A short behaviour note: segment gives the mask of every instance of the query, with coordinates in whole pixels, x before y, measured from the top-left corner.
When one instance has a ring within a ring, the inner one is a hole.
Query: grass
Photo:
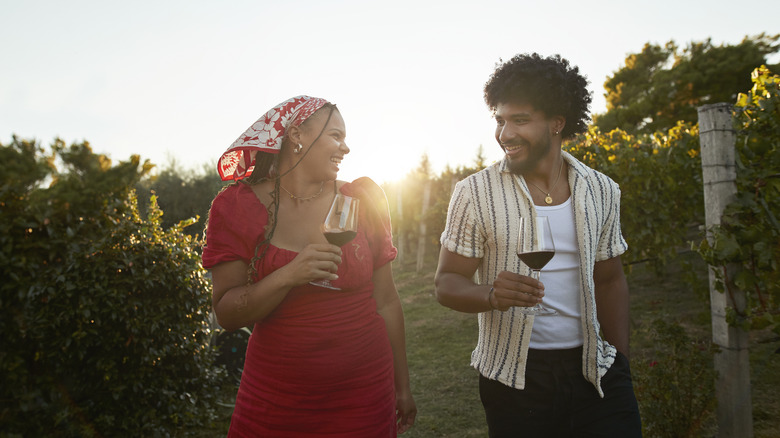
[[[436,261],[431,258],[420,273],[415,272],[414,265],[394,266],[396,284],[404,307],[407,338],[407,348],[412,387],[418,408],[416,425],[402,436],[412,438],[450,438],[487,437],[487,430],[478,392],[478,374],[470,365],[470,355],[477,338],[477,315],[455,312],[438,304],[433,293],[433,275]],[[631,296],[632,368],[635,375],[642,373],[653,360],[654,345],[648,333],[657,319],[680,324],[692,338],[706,344],[710,338],[709,306],[706,293],[706,269],[692,253],[685,261],[666,268],[663,276],[658,276],[645,266],[637,265],[628,275]],[[767,330],[751,333],[751,369],[754,427],[755,438],[777,437],[780,424],[780,355],[774,352],[780,347],[780,339]],[[717,427],[713,401],[702,414],[700,426],[694,434],[679,436],[716,437]],[[230,407],[222,407],[221,423],[206,436],[225,436],[229,422]],[[236,387],[224,388],[226,405],[231,404]],[[697,281],[692,285],[684,280],[692,271]],[[703,391],[713,382],[700,382]]]
[[[396,282],[404,309],[407,335],[407,346],[411,383],[418,409],[417,424],[403,436],[410,437],[486,437],[487,431],[478,392],[478,373],[470,365],[470,355],[477,340],[477,324],[476,315],[456,312],[442,306],[435,300],[433,286],[433,274],[435,266],[427,266],[423,274],[417,274],[411,266],[404,270],[396,270]]]

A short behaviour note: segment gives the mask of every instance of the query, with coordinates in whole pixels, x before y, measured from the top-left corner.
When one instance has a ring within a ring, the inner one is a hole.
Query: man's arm
[[[594,270],[595,296],[598,318],[605,340],[614,346],[627,357],[629,356],[629,297],[627,281],[623,272],[622,264],[619,256],[595,263]]]
[[[480,259],[461,256],[442,247],[440,253],[437,271],[435,277],[435,294],[439,303],[455,310],[468,313],[477,313],[492,310],[488,300],[488,295],[491,287],[477,285],[471,280],[479,265]]]
[[[501,272],[492,285],[493,291],[491,295],[491,285],[476,285],[472,280],[474,274],[481,263],[481,259],[465,257],[452,252],[442,247],[435,279],[435,291],[438,302],[443,305],[458,311],[469,313],[478,313],[493,310],[505,311],[513,306],[529,307],[541,302],[541,298],[544,294],[542,284],[530,277],[506,271]]]

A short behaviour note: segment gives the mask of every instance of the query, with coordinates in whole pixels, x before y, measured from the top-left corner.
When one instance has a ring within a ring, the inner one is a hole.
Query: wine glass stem
[[[535,280],[540,281],[540,270],[532,270],[532,278],[537,279]],[[538,310],[542,310],[543,308],[542,304],[537,302],[534,306],[534,308]]]

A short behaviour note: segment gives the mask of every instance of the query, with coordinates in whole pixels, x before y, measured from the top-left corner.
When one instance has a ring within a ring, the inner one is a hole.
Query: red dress
[[[367,177],[341,186],[341,192],[361,199],[357,237],[343,247],[342,263],[338,271],[339,279],[331,282],[343,291],[334,291],[309,284],[291,289],[286,297],[268,317],[255,325],[247,347],[245,363],[228,437],[337,437],[341,438],[396,437],[395,397],[392,352],[383,318],[376,311],[372,279],[373,271],[394,259],[397,252],[392,243],[387,201],[381,189]],[[223,190],[212,203],[207,230],[207,243],[203,253],[203,266],[209,268],[224,261],[243,260],[249,264],[258,242],[262,241],[268,213],[249,186],[239,183]],[[256,281],[288,263],[296,256],[296,252],[270,246],[257,267]]]

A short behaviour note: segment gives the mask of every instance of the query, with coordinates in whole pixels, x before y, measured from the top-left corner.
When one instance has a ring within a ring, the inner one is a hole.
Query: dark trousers
[[[518,390],[481,376],[479,381],[480,395],[484,408],[491,438],[564,437],[641,437],[641,424],[638,407],[633,388],[628,359],[620,352],[601,382],[605,397],[601,398],[594,386],[582,376],[582,348],[566,350],[530,350],[526,370],[525,389]]]

